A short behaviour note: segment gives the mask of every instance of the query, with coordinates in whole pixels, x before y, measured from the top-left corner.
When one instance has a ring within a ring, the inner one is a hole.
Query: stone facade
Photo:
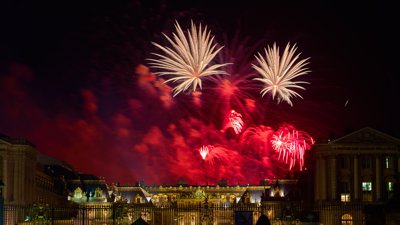
[[[315,202],[321,209],[320,215],[321,223],[326,224],[347,224],[346,221],[353,221],[353,225],[368,223],[368,219],[364,215],[365,206],[374,205],[381,205],[382,207],[393,197],[395,185],[398,185],[400,176],[400,140],[372,128],[366,127],[340,138],[324,143],[318,143],[314,145],[311,152],[314,156],[313,170],[315,174],[314,181],[314,185],[315,193],[314,198]],[[346,212],[336,214],[332,216],[332,211],[338,211],[333,208],[346,208]]]
[[[35,198],[36,193],[34,187],[35,187],[36,155],[38,154],[36,148],[30,143],[24,140],[14,139],[4,136],[0,136],[0,178],[4,183],[4,188],[3,192],[4,202],[17,205],[21,205],[33,203],[36,199]]]
[[[91,175],[79,173],[65,163],[40,155],[34,145],[26,141],[0,135],[0,178],[4,183],[4,201],[6,205],[29,205],[33,203],[42,202],[55,206],[64,204],[68,202],[87,207],[108,206],[107,216],[117,204],[126,204],[135,212],[147,213],[132,209],[140,207],[152,210],[152,223],[160,223],[158,214],[162,214],[161,218],[182,221],[178,224],[191,224],[195,221],[219,221],[218,224],[232,224],[234,217],[224,209],[231,207],[238,209],[245,206],[253,213],[253,219],[264,213],[275,223],[286,220],[302,219],[327,225],[340,224],[352,225],[365,224],[398,224],[400,220],[399,195],[396,191],[399,184],[400,174],[400,140],[374,129],[367,127],[337,139],[324,142],[318,142],[307,152],[306,159],[307,170],[292,179],[277,179],[266,181],[259,185],[227,185],[227,181],[222,181],[217,185],[189,185],[182,182],[171,185],[146,186],[143,182],[134,185],[106,184],[104,179]],[[214,207],[213,215],[209,214],[208,207]],[[97,214],[93,214],[90,218],[95,218]]]

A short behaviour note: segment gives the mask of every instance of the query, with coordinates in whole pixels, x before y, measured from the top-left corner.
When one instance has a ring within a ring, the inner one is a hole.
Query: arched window
[[[223,203],[226,202],[226,196],[225,195],[221,195],[220,197],[220,201]]]
[[[248,203],[246,204],[251,203],[251,197],[249,193],[250,192],[246,192],[244,198],[244,203]]]
[[[79,199],[82,198],[82,189],[79,187],[77,187],[74,192],[74,197],[75,199]]]
[[[230,195],[230,199],[228,200],[232,203],[235,203],[236,197],[235,195]]]
[[[352,216],[349,214],[344,214],[341,218],[341,225],[353,225]]]
[[[152,200],[154,203],[158,203],[159,201],[159,196],[158,195],[154,195],[152,198]]]
[[[135,197],[135,203],[141,203],[142,199],[142,198],[138,193]]]
[[[281,197],[282,195],[282,193],[279,187],[280,186],[276,186],[274,189],[274,192],[273,197]]]
[[[93,195],[97,198],[103,197],[102,196],[102,190],[100,188],[96,188],[95,191],[95,195]]]

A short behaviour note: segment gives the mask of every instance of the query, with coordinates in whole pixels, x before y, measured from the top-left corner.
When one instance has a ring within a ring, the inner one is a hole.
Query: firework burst
[[[203,145],[199,150],[199,152],[202,158],[208,165],[213,166],[217,164],[218,163],[220,164],[227,163],[229,159],[229,156],[233,154],[233,152],[228,150],[228,149],[221,146],[206,145],[206,146]]]
[[[271,137],[275,131],[270,127],[262,125],[260,125],[255,127],[250,127],[245,130],[241,138],[242,142],[246,145],[246,149],[250,149],[252,153],[258,153],[259,155],[263,155],[267,153],[270,148],[270,143]]]
[[[296,91],[303,88],[304,81],[299,81],[298,77],[308,73],[307,59],[301,60],[296,47],[288,44],[281,54],[275,44],[265,49],[265,55],[261,52],[254,57],[255,48],[247,48],[247,40],[229,39],[225,47],[217,47],[207,27],[195,26],[192,21],[191,27],[183,31],[179,24],[175,24],[176,31],[170,36],[165,35],[167,45],[163,46],[153,43],[161,53],[152,53],[153,59],[149,59],[151,66],[159,71],[152,74],[146,67],[139,68],[140,76],[138,81],[148,86],[153,85],[154,93],[168,96],[165,101],[173,103],[164,108],[179,121],[168,126],[168,137],[172,136],[171,145],[173,151],[162,151],[169,148],[163,143],[159,144],[163,158],[171,160],[173,175],[178,175],[192,182],[216,182],[223,178],[234,179],[253,183],[266,177],[282,177],[290,170],[303,169],[305,151],[311,148],[313,140],[307,133],[297,130],[291,125],[286,124],[275,131],[269,125],[264,125],[266,112],[270,113],[271,109],[266,109],[264,102],[259,102],[259,91],[263,96],[267,94],[279,103],[283,101],[291,105],[294,97],[301,97]],[[151,143],[141,148],[146,153],[153,149]],[[181,93],[186,93],[178,99],[171,98]],[[274,121],[274,117],[268,117],[268,120]],[[182,176],[181,170],[188,171]],[[234,64],[223,64],[230,61]],[[154,75],[162,76],[163,80]],[[179,104],[184,102],[184,108]],[[170,123],[170,117],[165,124]],[[285,117],[281,113],[279,118]]]
[[[292,97],[298,97],[302,98],[302,96],[292,89],[295,88],[304,90],[306,89],[299,84],[308,84],[308,82],[302,81],[293,81],[293,79],[311,72],[306,67],[308,58],[296,62],[298,59],[301,53],[294,55],[297,49],[296,45],[291,46],[288,42],[281,58],[279,52],[279,46],[278,48],[275,43],[272,48],[268,46],[268,49],[265,49],[265,58],[259,53],[255,57],[258,62],[259,66],[253,64],[253,67],[263,78],[254,78],[254,80],[260,81],[264,84],[264,88],[261,91],[262,96],[270,92],[274,100],[277,97],[278,104],[283,100],[293,107],[291,100]]]
[[[304,156],[305,150],[310,149],[312,144],[314,144],[314,140],[310,135],[303,131],[296,130],[293,126],[289,125],[283,125],[273,136],[271,141],[273,149],[279,153],[278,159],[283,161],[289,165],[289,169],[292,169],[297,162],[299,165],[300,170],[302,170],[304,163]]]
[[[179,93],[189,90],[196,91],[197,88],[202,89],[202,78],[212,75],[221,74],[226,74],[226,72],[219,69],[229,63],[209,65],[214,58],[223,47],[216,48],[217,44],[213,44],[214,37],[210,35],[210,31],[208,31],[206,26],[203,30],[201,24],[200,24],[198,29],[192,21],[191,26],[191,31],[188,30],[186,36],[177,21],[175,25],[177,34],[173,33],[173,40],[165,34],[163,34],[173,48],[165,47],[153,42],[153,44],[164,52],[164,55],[153,53],[152,54],[159,57],[158,59],[149,59],[151,67],[162,70],[156,74],[160,75],[172,75],[173,77],[166,80],[168,82],[179,83],[172,90],[174,98]]]
[[[199,152],[203,160],[205,160],[208,154],[213,147],[214,146],[202,146],[199,150]]]
[[[217,62],[232,62],[223,69],[230,75],[218,75],[210,77],[211,84],[209,88],[211,91],[211,100],[215,109],[220,109],[223,115],[232,108],[236,108],[242,113],[246,114],[246,111],[253,112],[256,108],[254,95],[259,90],[260,86],[258,83],[253,81],[256,76],[253,69],[251,67],[251,62],[255,50],[259,45],[259,43],[253,44],[255,42],[250,42],[250,38],[240,38],[239,31],[232,37],[224,36],[224,40],[225,46],[218,55],[216,59]]]
[[[236,112],[235,110],[231,110],[228,116],[227,115],[228,119],[225,125],[223,130],[221,131],[224,131],[230,127],[232,127],[234,130],[235,134],[239,134],[242,130],[244,123],[242,119],[242,115],[241,114]]]

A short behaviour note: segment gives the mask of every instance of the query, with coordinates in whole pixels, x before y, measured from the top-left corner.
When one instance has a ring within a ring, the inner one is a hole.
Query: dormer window
[[[82,189],[78,187],[78,188],[75,189],[74,193],[74,197],[75,199],[79,199],[82,198]]]
[[[99,198],[103,197],[102,196],[102,190],[100,188],[96,188],[95,191],[94,197]]]
[[[138,193],[135,197],[135,203],[141,204],[140,203],[142,202],[142,198]]]

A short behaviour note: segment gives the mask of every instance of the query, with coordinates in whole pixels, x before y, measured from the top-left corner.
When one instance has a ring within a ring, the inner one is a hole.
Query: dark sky
[[[263,118],[253,120],[276,129],[284,122],[292,124],[316,138],[326,138],[333,133],[340,137],[346,132],[369,126],[400,138],[398,99],[400,95],[397,87],[400,77],[397,69],[398,59],[398,20],[394,6],[383,2],[375,3],[334,3],[334,1],[282,3],[244,1],[240,3],[217,3],[210,1],[116,1],[105,3],[94,1],[11,1],[3,2],[0,8],[0,133],[10,136],[26,138],[35,144],[40,152],[68,162],[80,171],[106,177],[107,181],[134,182],[140,178],[152,183],[173,183],[181,177],[192,182],[204,180],[211,178],[219,179],[215,174],[222,174],[231,182],[255,182],[263,176],[277,176],[283,173],[265,174],[261,173],[256,177],[230,178],[243,167],[254,162],[252,156],[245,160],[235,151],[229,153],[237,162],[229,168],[234,172],[221,172],[219,168],[190,168],[197,165],[186,161],[193,160],[194,150],[200,143],[190,131],[214,136],[212,129],[218,129],[220,119],[207,114],[207,108],[214,106],[205,100],[200,108],[194,107],[188,96],[178,96],[170,107],[165,106],[164,92],[153,86],[145,87],[138,85],[139,77],[135,71],[136,65],[148,63],[145,59],[157,49],[150,42],[165,43],[160,33],[172,34],[175,20],[187,29],[192,19],[196,23],[207,24],[218,43],[233,51],[244,45],[249,47],[250,56],[275,42],[282,47],[288,42],[297,44],[302,57],[310,57],[310,73],[302,78],[310,84],[300,93],[305,99],[293,99],[293,108],[284,103],[278,104],[267,98],[259,98]],[[245,52],[238,51],[238,59],[247,58]],[[226,145],[233,141],[225,137],[220,140]],[[210,142],[216,142],[219,138],[205,137]],[[251,64],[253,59],[245,59],[242,64]],[[260,169],[279,167],[268,164]],[[203,174],[204,169],[214,174]],[[188,171],[185,176],[181,171]]]

